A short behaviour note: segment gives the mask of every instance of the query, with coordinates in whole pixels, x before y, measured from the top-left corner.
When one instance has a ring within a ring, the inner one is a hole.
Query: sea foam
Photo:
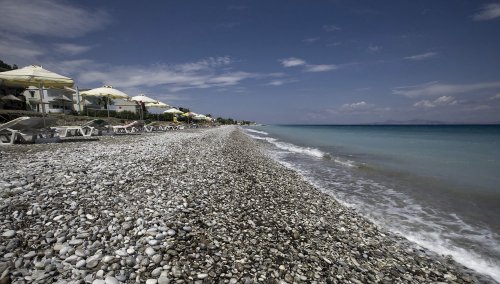
[[[264,135],[268,135],[268,133],[263,131],[256,130],[248,128],[245,128],[246,131],[259,134]]]

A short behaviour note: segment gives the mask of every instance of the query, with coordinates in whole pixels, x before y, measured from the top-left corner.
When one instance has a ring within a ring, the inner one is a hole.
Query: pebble
[[[106,284],[117,284],[120,282],[114,277],[110,276],[106,276],[105,281]]]
[[[15,236],[16,235],[16,231],[14,230],[7,230],[9,231],[5,231],[2,235],[2,237],[7,238],[11,238]]]
[[[149,256],[152,256],[156,253],[154,249],[150,247],[147,247],[145,250],[145,254]]]
[[[164,276],[160,276],[157,280],[158,284],[169,284],[171,281],[168,277]]]
[[[204,279],[208,277],[208,274],[204,273],[201,273],[197,275],[197,278],[200,279]]]
[[[78,268],[80,268],[86,265],[86,261],[84,260],[80,260],[76,263],[75,267]]]
[[[98,137],[99,141],[76,143],[21,145],[0,148],[0,188],[19,192],[0,199],[0,271],[7,273],[12,283],[145,283],[295,283],[437,283],[441,282],[468,283],[494,283],[490,278],[465,270],[454,262],[424,250],[378,227],[307,183],[300,175],[270,159],[259,141],[252,140],[234,126],[142,135],[108,136]]]

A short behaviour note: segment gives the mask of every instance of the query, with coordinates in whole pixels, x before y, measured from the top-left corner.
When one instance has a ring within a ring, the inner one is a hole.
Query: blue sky
[[[0,59],[8,63],[20,65],[39,64],[50,70],[72,77],[80,88],[91,88],[109,84],[132,96],[143,93],[174,106],[188,107],[196,112],[269,123],[360,123],[420,119],[454,122],[500,122],[500,1],[319,1],[292,0],[272,1],[202,1],[108,1],[0,0]]]

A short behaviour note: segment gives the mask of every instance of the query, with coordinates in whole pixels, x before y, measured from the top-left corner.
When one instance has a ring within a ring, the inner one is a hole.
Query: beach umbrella
[[[147,103],[146,102],[145,107],[150,108],[170,108],[170,106],[169,105],[159,101],[158,101],[154,103]],[[159,120],[159,114],[157,114],[157,120]]]
[[[141,102],[146,104],[147,103],[156,103],[159,101],[144,95],[146,94],[141,94],[136,96],[135,96],[131,98],[132,101]]]
[[[66,86],[69,87],[73,86],[74,82],[72,79],[47,70],[37,65],[31,65],[22,68],[3,72],[0,72],[0,79],[3,85],[20,86],[26,87],[33,86],[39,86],[40,98],[43,102],[43,88],[62,88]],[[45,104],[42,104],[42,109],[44,125],[45,127]]]
[[[188,117],[193,117],[199,114],[192,112],[187,112],[182,115]]]
[[[65,114],[66,107],[66,103],[68,102],[72,102],[72,100],[67,97],[63,95],[60,96],[53,99],[56,101],[60,101],[63,105],[63,108]]]
[[[199,114],[192,112],[187,112],[181,115],[184,116],[188,118],[188,125],[190,122],[189,118],[193,118],[195,116]]]
[[[174,115],[174,117],[177,117],[177,115],[182,114],[183,114],[183,112],[175,108],[171,108],[163,112],[165,113]],[[175,119],[174,120],[175,122]]]
[[[145,103],[146,108],[147,107],[163,108],[167,108],[171,107],[169,105],[162,102],[157,101],[159,102],[149,103]]]
[[[183,112],[175,108],[171,108],[165,111],[164,112],[164,113],[177,114],[183,114]]]
[[[141,94],[131,98],[131,100],[136,102],[140,104],[141,106],[141,119],[143,119],[143,111],[145,111],[145,104],[148,103],[157,103],[158,101],[149,97],[148,98],[145,94]]]
[[[23,101],[17,97],[13,95],[6,95],[8,96],[4,96],[0,98],[0,100],[9,101]]]
[[[91,102],[90,101],[86,99],[83,99],[79,102],[82,103],[85,107],[86,105],[90,105],[93,103]]]
[[[205,115],[199,114],[197,115],[196,115],[192,118],[195,120],[205,120],[207,117]]]
[[[93,89],[79,93],[83,96],[107,97],[109,99],[126,99],[130,97],[126,94],[116,89],[115,89],[111,86],[104,86],[102,87]],[[109,117],[109,108],[107,105],[108,119]],[[108,104],[108,102],[105,103]]]

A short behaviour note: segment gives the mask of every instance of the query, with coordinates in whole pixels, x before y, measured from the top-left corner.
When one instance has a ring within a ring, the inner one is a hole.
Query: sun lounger
[[[80,126],[61,126],[53,127],[59,134],[60,137],[70,137],[79,136],[88,137],[102,134],[102,128],[108,123],[101,119],[95,119],[90,121],[89,121],[84,124]]]
[[[55,129],[58,133],[60,137],[67,137],[82,136],[87,137],[91,136],[94,132],[94,128],[85,126],[86,127],[78,126],[59,126],[57,127],[52,127],[52,129]]]
[[[44,127],[45,124],[50,124],[56,120],[49,118],[45,118],[45,123],[43,117],[20,117],[6,123],[0,125],[0,145],[11,145],[17,142],[31,142],[35,143],[38,141],[56,142],[60,139],[58,137],[54,137],[54,130],[51,130]]]
[[[167,130],[166,127],[160,124],[156,121],[155,121],[143,126],[146,132],[152,132],[165,131]]]
[[[136,133],[142,130],[143,126],[143,122],[139,121],[134,121],[130,123],[125,125],[120,125],[112,126],[113,132],[116,134],[127,134]]]

